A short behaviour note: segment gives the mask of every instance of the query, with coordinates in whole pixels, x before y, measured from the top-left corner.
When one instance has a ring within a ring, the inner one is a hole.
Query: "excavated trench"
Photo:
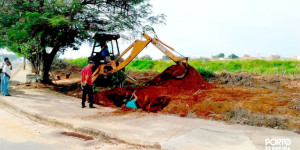
[[[207,89],[212,87],[193,67],[189,66],[187,68],[188,72],[184,78],[180,79],[176,79],[173,77],[182,74],[185,70],[184,66],[179,65],[174,65],[169,67],[155,78],[150,81],[145,83],[144,86],[134,87],[129,86],[121,88],[115,88],[95,94],[94,97],[94,103],[99,104],[106,106],[111,106],[124,107],[126,100],[130,99],[133,92],[137,95],[138,99],[136,102],[137,107],[142,109],[146,111],[156,112],[161,110],[165,107],[176,97],[181,94],[192,93],[202,89]]]

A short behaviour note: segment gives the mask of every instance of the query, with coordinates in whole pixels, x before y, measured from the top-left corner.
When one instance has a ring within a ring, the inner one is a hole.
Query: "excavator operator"
[[[103,46],[101,46],[101,51],[99,52],[101,57],[101,59],[105,59],[105,57],[109,55],[108,46],[107,47],[107,42],[104,42]]]

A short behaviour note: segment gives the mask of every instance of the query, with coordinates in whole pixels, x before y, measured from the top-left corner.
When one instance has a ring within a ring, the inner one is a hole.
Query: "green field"
[[[192,60],[188,62],[192,66],[206,78],[214,74],[224,72],[234,73],[241,72],[245,72],[252,73],[258,75],[280,75],[292,77],[299,77],[300,73],[300,62],[292,60],[260,60],[213,60],[212,61],[208,60]],[[175,63],[171,61],[155,60],[135,60],[129,64],[125,69],[136,71],[148,71],[161,72]],[[79,58],[77,59],[65,60],[71,63],[81,66],[85,66],[87,62],[87,58]]]
[[[280,75],[294,77],[299,77],[300,73],[300,62],[296,61],[288,60],[224,60],[204,61],[197,60],[193,61],[189,61],[189,64],[195,68],[196,70],[207,78],[212,74],[223,72],[235,73],[240,72],[246,72],[255,74],[260,75]],[[152,71],[161,72],[169,66],[175,63],[168,61],[158,61],[140,60],[136,60],[127,66],[127,69],[137,71]]]

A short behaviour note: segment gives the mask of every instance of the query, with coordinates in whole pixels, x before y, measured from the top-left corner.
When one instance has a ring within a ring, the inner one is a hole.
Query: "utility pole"
[[[23,64],[24,62],[23,70],[27,69],[26,68],[26,59],[24,55],[24,57]]]

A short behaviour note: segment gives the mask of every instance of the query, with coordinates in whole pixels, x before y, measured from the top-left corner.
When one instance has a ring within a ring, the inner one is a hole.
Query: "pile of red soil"
[[[111,106],[124,107],[124,99],[129,99],[134,91],[138,98],[136,103],[138,107],[142,109],[147,111],[156,112],[161,110],[165,107],[174,99],[178,99],[178,97],[182,97],[184,99],[188,98],[193,98],[192,94],[201,89],[206,89],[210,87],[209,83],[203,79],[203,78],[193,67],[189,66],[186,68],[181,65],[173,65],[168,68],[151,81],[147,82],[144,86],[136,87],[132,87],[128,86],[123,88],[116,88],[105,91],[94,95],[94,99],[95,103],[100,104],[106,106]],[[173,77],[182,74],[187,71],[187,74],[181,79],[177,79]]]
[[[169,67],[154,79],[153,80],[148,82],[149,85],[157,85],[167,87],[175,87],[184,90],[198,89],[197,90],[202,88],[203,89],[209,88],[210,85],[209,84],[199,73],[199,72],[192,67],[190,66],[185,67],[181,65],[174,65]],[[180,79],[175,79],[174,76],[180,75],[184,72],[187,72],[186,76],[184,78]]]

